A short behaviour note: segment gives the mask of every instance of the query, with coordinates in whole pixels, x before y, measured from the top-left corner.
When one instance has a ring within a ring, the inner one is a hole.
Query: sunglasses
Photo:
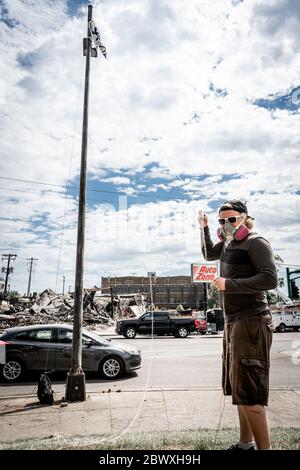
[[[219,218],[218,221],[220,225],[225,225],[226,221],[227,221],[232,224],[238,221],[238,219],[242,218],[244,216],[231,216],[233,217],[223,218]]]

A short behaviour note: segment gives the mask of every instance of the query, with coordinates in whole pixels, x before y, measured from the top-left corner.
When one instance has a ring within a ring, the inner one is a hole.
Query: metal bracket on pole
[[[82,371],[78,373],[78,371],[74,373],[71,371],[69,372],[68,372],[66,388],[66,400],[70,402],[86,401],[86,394],[85,375],[83,371]]]

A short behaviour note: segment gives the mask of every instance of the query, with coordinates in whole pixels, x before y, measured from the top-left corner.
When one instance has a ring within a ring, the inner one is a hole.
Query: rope
[[[206,262],[208,257],[207,253],[207,249],[205,237],[204,227],[202,223],[200,222],[200,231],[201,247],[205,248],[204,249],[204,258]],[[205,283],[204,288],[205,288],[206,298],[206,308],[209,297],[209,292],[208,285],[209,284]],[[199,211],[200,221],[202,220],[203,223],[205,214],[203,211]]]
[[[65,202],[63,219],[61,237],[60,242],[58,262],[57,270],[56,275],[55,290],[56,292],[61,259],[63,238],[64,233],[66,213],[67,211],[68,193],[71,177],[72,166],[74,151],[75,138],[77,130],[78,114],[79,104],[82,85],[83,69],[84,61],[82,61],[82,69],[80,83],[79,87],[77,104],[75,122],[73,138],[71,154],[70,159],[68,180],[65,198]],[[35,394],[38,387],[36,384],[31,391],[24,398],[24,406],[26,406],[27,402],[31,395]],[[50,349],[48,346],[45,360],[45,364],[44,371],[47,372],[47,368],[49,357],[49,353]]]
[[[59,253],[58,259],[56,276],[55,285],[55,292],[57,291],[58,277],[59,275],[62,251],[63,240],[65,227],[65,222],[67,210],[68,198],[68,193],[70,185],[72,168],[74,152],[75,143],[75,139],[77,131],[78,118],[79,112],[79,107],[80,97],[82,89],[82,84],[84,65],[84,57],[82,60],[82,66],[80,82],[78,93],[75,121],[73,137],[71,153],[70,157],[69,170],[68,178],[66,188],[65,199],[63,219],[62,224],[62,228],[60,240]]]
[[[225,396],[224,394],[220,396],[220,412],[218,425],[214,440],[213,445],[214,451],[215,449],[215,447],[217,439],[218,438],[221,426],[221,421],[222,421],[225,409],[226,402],[225,400]],[[223,408],[222,405],[222,398],[223,400]]]
[[[153,353],[154,328],[153,302],[153,298],[152,277],[150,273],[149,280],[150,293],[151,309],[152,325],[151,332],[150,355],[150,362],[149,364],[147,377],[146,384],[141,402],[139,407],[134,417],[130,423],[119,435],[115,437],[110,439],[111,442],[114,442],[119,439],[125,434],[128,432],[135,422],[139,416],[141,412],[147,393],[149,390],[150,375],[151,373]]]
[[[204,225],[203,226],[204,219],[204,215],[205,215],[203,211],[199,211],[200,225],[200,231],[201,247],[203,247],[204,251],[204,257],[207,262],[207,247],[205,238]],[[223,407],[222,404],[222,394],[220,397],[220,412],[218,424],[213,443],[213,448],[215,448],[215,445],[220,432],[221,424],[225,410],[226,401],[225,400],[225,396],[223,393]],[[208,301],[208,287],[207,283],[205,283],[206,294],[206,298]]]
[[[202,222],[204,222],[204,217],[205,215],[203,211],[199,211],[200,225],[200,233],[201,247],[205,248],[204,249],[204,257],[207,262],[207,248],[205,238],[204,227]]]

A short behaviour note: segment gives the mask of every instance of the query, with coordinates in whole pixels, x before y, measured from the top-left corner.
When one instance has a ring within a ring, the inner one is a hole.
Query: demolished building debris
[[[46,289],[32,301],[16,303],[13,305],[6,302],[0,308],[0,329],[16,326],[51,323],[73,323],[73,318],[74,298],[72,293],[58,294],[50,289]],[[100,289],[94,288],[84,290],[83,309],[83,326],[91,329],[101,326],[112,326],[116,319],[134,317],[144,313],[146,305],[142,294],[135,294],[127,296],[114,296],[112,305],[112,299],[110,295],[101,295],[97,297],[96,292]]]

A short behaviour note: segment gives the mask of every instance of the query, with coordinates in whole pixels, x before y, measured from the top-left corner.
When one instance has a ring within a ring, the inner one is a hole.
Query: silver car
[[[0,366],[1,378],[8,382],[13,382],[21,379],[28,371],[43,371],[47,370],[66,371],[70,368],[71,362],[73,327],[68,325],[56,324],[40,325],[9,328],[0,336]],[[141,364],[141,353],[139,349],[132,346],[115,343],[91,332],[83,330],[82,341],[82,367],[85,372],[98,372],[104,379],[115,379],[130,371],[140,368]]]

